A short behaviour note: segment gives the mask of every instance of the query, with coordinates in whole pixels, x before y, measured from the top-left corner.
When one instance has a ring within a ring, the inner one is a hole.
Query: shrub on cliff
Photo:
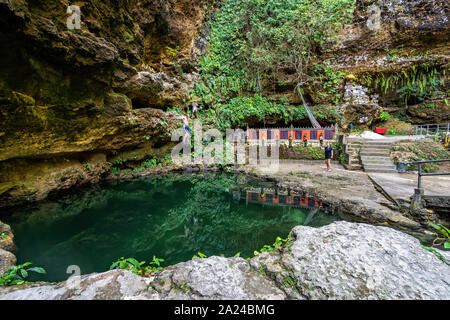
[[[345,23],[349,22],[354,8],[354,0],[243,0],[227,0],[210,22],[209,51],[200,61],[200,66],[203,82],[196,85],[192,93],[201,98],[203,102],[214,107],[226,104],[233,110],[235,104],[227,102],[238,96],[252,96],[257,93],[261,96],[263,86],[277,85],[279,72],[286,72],[293,73],[297,83],[305,80],[310,72],[310,65],[323,44],[333,37],[336,33]],[[287,115],[279,115],[283,118]]]

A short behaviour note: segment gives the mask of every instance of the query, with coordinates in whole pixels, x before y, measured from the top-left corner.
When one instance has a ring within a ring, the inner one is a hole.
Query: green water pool
[[[234,256],[238,251],[242,257],[251,257],[255,251],[267,244],[272,244],[277,236],[286,237],[295,225],[305,225],[319,227],[340,219],[322,208],[323,204],[319,201],[277,191],[271,183],[244,176],[216,172],[192,175],[182,174],[129,181],[114,181],[87,189],[79,189],[63,196],[18,209],[1,219],[12,226],[18,248],[17,254],[18,264],[28,261],[47,270],[47,274],[33,276],[30,280],[63,281],[71,275],[65,272],[70,265],[79,266],[82,274],[107,271],[112,262],[121,257],[134,257],[141,261],[150,261],[153,256],[165,259],[163,267],[188,260],[195,254]]]

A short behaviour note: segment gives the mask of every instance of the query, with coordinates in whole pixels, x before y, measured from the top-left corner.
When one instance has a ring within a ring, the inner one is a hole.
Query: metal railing
[[[415,128],[415,135],[423,135],[427,136],[432,135],[438,135],[440,132],[445,133],[450,133],[450,123],[440,123],[438,124],[430,124],[416,125]]]
[[[421,189],[422,185],[421,177],[424,176],[429,176],[446,175],[450,175],[450,172],[446,172],[428,173],[424,173],[422,169],[422,164],[429,163],[448,162],[450,162],[450,159],[442,159],[440,160],[426,160],[422,161],[406,162],[402,162],[403,164],[408,165],[408,164],[413,165],[418,165],[418,182],[417,189]]]

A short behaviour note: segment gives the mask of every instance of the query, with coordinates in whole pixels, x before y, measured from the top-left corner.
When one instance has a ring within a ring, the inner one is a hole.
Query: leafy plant
[[[389,74],[382,73],[372,73],[366,72],[358,76],[358,80],[371,88],[371,91],[377,91],[386,94],[395,94],[404,102],[405,106],[412,103],[419,103],[437,94],[441,94],[440,88],[445,87],[446,75],[446,69],[441,69],[434,65],[433,58],[420,64],[411,66],[408,70],[404,70],[397,72],[393,72]]]
[[[429,223],[429,225],[438,231],[440,231],[439,232],[441,236],[439,236],[434,240],[433,245],[439,245],[443,244],[445,249],[450,249],[450,229],[449,229],[444,226],[439,224],[439,225],[433,223]]]
[[[9,237],[8,236],[6,233],[2,232],[0,235],[0,240],[3,240]]]
[[[393,129],[388,129],[386,133],[386,135],[395,136],[403,136],[408,134],[405,132],[400,132]]]
[[[335,157],[338,159],[339,163],[344,164],[345,160],[345,156],[343,150],[342,144],[338,142],[334,143],[333,142],[332,147],[333,148],[335,155]]]
[[[277,237],[273,245],[272,246],[268,245],[264,245],[259,251],[254,250],[254,255],[256,256],[261,253],[264,252],[270,252],[280,247],[289,241],[289,237],[285,239],[283,239],[279,237]]]
[[[384,122],[388,120],[389,120],[390,116],[388,112],[384,111],[382,111],[379,116],[379,120]]]
[[[36,267],[26,268],[32,264],[30,261],[25,263],[17,266],[13,266],[9,267],[7,271],[0,277],[0,285],[5,286],[17,285],[21,284],[26,283],[25,278],[28,278],[29,272],[33,272],[41,274],[45,274],[46,270],[40,267]]]
[[[199,62],[202,81],[195,84],[190,94],[200,98],[203,103],[210,106],[211,110],[204,111],[204,117],[217,119],[216,127],[220,129],[245,125],[247,119],[253,116],[261,120],[271,114],[288,122],[294,118],[306,118],[306,112],[298,107],[287,108],[287,101],[269,101],[262,98],[263,89],[273,90],[284,81],[280,77],[280,70],[293,70],[295,74],[294,82],[301,83],[311,80],[314,72],[311,67],[316,55],[325,44],[334,38],[344,25],[351,21],[355,4],[355,0],[250,0],[246,1],[236,0],[227,0],[221,7],[210,22],[209,48],[208,53],[201,58]],[[334,94],[337,102],[340,97],[337,93],[337,85],[344,74],[329,67],[316,71],[323,76],[324,88]]]
[[[171,154],[166,154],[164,157],[164,162],[167,166],[168,165],[173,163],[171,156]]]
[[[155,272],[163,269],[160,263],[165,260],[154,256],[151,262],[150,261],[146,267],[145,265],[145,261],[140,262],[133,258],[126,258],[122,257],[116,261],[111,264],[110,270],[117,269],[121,269],[130,271],[138,275],[143,276],[148,276]]]
[[[149,159],[143,162],[142,162],[141,166],[145,167],[146,168],[153,166],[156,166],[157,164],[157,159],[155,158],[151,158],[153,159]]]
[[[444,226],[439,224],[430,223],[428,224],[440,233],[436,235],[438,237],[434,240],[432,245],[435,246],[443,245],[445,249],[450,249],[450,229],[449,229]],[[422,247],[435,255],[441,260],[448,265],[450,265],[450,262],[448,261],[440,254],[435,250],[433,248],[422,245],[421,244]]]
[[[397,113],[393,115],[393,117],[401,121],[405,122],[407,119],[406,115],[404,114]]]
[[[89,171],[93,168],[91,167],[90,163],[86,162],[88,163],[84,163],[83,166],[85,168]]]
[[[178,54],[179,49],[180,49],[178,45],[174,48],[167,46],[166,48],[170,55],[175,56]]]
[[[289,276],[287,276],[283,278],[282,283],[282,287],[286,288],[290,288],[295,289],[297,284],[297,280],[296,280]]]
[[[206,258],[208,257],[204,254],[200,252],[198,252],[196,256],[195,254],[192,258],[192,259],[197,258]]]
[[[120,168],[116,167],[111,167],[111,172],[116,175],[118,175],[120,172]]]
[[[120,165],[124,164],[127,160],[127,159],[121,157],[115,160],[116,165],[117,164]]]

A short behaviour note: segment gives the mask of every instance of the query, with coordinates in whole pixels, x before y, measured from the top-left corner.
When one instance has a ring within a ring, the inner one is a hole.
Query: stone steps
[[[359,151],[362,145],[361,143],[351,143],[344,145],[344,153],[345,153],[343,165],[345,169],[350,170],[362,170],[362,166],[360,162],[359,155]]]
[[[388,147],[384,146],[364,146],[359,150],[364,151],[378,151],[376,150],[383,151],[389,151],[390,149],[389,145]]]
[[[370,151],[366,150],[366,151],[361,150],[360,155],[361,157],[370,156],[375,156],[386,157],[384,156],[389,155],[389,153],[385,151],[375,150],[377,151]]]
[[[390,159],[390,147],[392,142],[388,141],[372,140],[365,140],[360,142],[353,142],[349,141],[344,147],[345,152],[344,163],[344,167],[348,170],[363,170],[367,172],[396,172],[396,167]]]
[[[362,165],[358,164],[359,165],[352,165],[344,164],[344,168],[347,170],[361,170],[363,169]]]
[[[393,173],[397,172],[396,167],[393,165],[368,165],[364,164],[363,167],[365,172],[374,172],[387,173],[391,172]]]
[[[382,161],[390,161],[390,157],[376,156],[361,156],[361,161],[371,161],[375,160]]]
[[[397,172],[396,167],[390,159],[390,146],[391,142],[375,141],[365,141],[361,147],[360,156],[362,166],[365,172],[380,172],[387,173],[392,172]]]

